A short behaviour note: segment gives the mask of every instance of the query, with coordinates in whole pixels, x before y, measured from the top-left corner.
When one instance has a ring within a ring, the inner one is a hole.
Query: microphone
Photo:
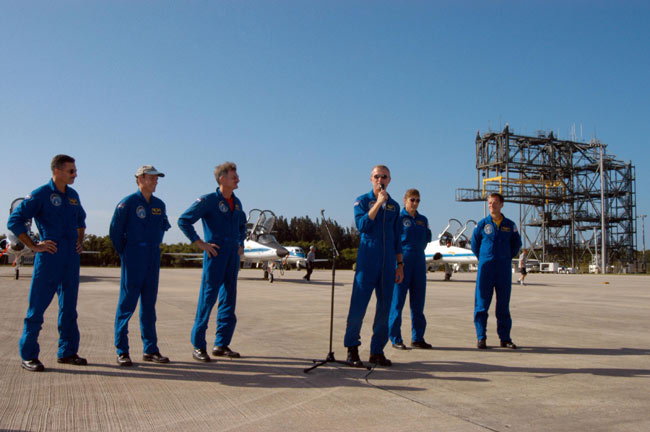
[[[380,190],[383,191],[385,190],[385,186],[381,183],[379,185]],[[385,209],[386,207],[386,203],[385,201],[382,205],[382,209]]]

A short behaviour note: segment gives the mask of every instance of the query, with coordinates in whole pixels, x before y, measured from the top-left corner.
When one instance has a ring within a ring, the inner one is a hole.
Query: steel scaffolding
[[[606,145],[595,139],[588,143],[556,139],[552,133],[538,132],[537,136],[514,135],[507,125],[502,132],[476,133],[476,150],[477,187],[473,189],[459,188],[456,192],[456,201],[484,201],[491,192],[500,192],[508,202],[519,203],[519,225],[525,247],[531,250],[531,256],[544,261],[553,260],[574,268],[588,260],[606,271],[613,266],[619,271],[630,271],[629,265],[635,261],[636,219],[636,193],[635,168],[631,163],[625,163],[606,153]]]

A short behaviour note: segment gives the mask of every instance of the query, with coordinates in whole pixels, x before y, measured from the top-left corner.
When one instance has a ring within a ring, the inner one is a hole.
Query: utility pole
[[[641,215],[637,215],[637,219],[641,218],[642,226],[642,234],[643,254],[643,273],[647,272],[647,266],[645,242],[645,231],[644,224],[645,218],[648,216],[645,214]]]
[[[601,272],[606,275],[607,271],[607,257],[606,242],[607,238],[606,221],[606,209],[607,209],[605,201],[605,179],[604,168],[603,151],[603,147],[602,143],[599,144],[600,168],[601,204],[601,243],[602,241],[601,250]]]

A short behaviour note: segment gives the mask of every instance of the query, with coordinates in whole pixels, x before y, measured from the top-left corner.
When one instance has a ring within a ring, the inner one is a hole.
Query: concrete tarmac
[[[31,373],[21,369],[18,348],[29,290],[31,267],[23,268],[21,280],[14,280],[11,267],[0,268],[0,429],[4,431],[161,431],[194,430],[239,431],[297,430],[320,431],[650,431],[650,276],[581,275],[529,275],[526,286],[512,285],[513,339],[521,349],[499,349],[493,303],[489,319],[488,350],[477,350],[472,318],[475,273],[455,273],[451,282],[443,282],[443,273],[428,273],[426,312],[428,323],[426,338],[435,349],[399,351],[388,345],[385,352],[395,365],[370,371],[330,363],[306,374],[302,371],[329,353],[331,271],[316,270],[309,284],[300,279],[305,272],[288,271],[272,284],[261,280],[261,270],[241,270],[238,284],[237,327],[231,347],[242,354],[242,358],[204,364],[192,360],[190,338],[201,274],[200,269],[162,270],[157,309],[160,352],[172,359],[166,366],[143,362],[137,311],[130,323],[130,351],[135,367],[118,367],[112,334],[119,289],[120,269],[82,268],[78,310],[81,335],[80,355],[89,359],[89,366],[56,364],[58,306],[55,298],[48,310],[39,340],[45,373]],[[353,275],[352,271],[337,271],[333,347],[336,359],[345,360],[343,338]],[[375,301],[373,297],[362,330],[361,360],[367,360]],[[406,304],[402,330],[406,343],[410,341],[410,313]],[[216,307],[208,331],[208,346],[212,347]]]

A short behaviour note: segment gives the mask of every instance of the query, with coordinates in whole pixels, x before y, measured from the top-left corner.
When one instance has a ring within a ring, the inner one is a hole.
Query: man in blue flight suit
[[[512,278],[512,258],[517,255],[522,244],[517,228],[514,222],[502,215],[501,210],[504,204],[504,197],[498,193],[491,193],[488,199],[489,216],[479,221],[473,232],[471,244],[472,251],[478,257],[478,270],[476,286],[474,320],[478,342],[476,346],[480,349],[486,349],[486,331],[489,307],[492,299],[493,291],[496,291],[496,306],[497,332],[500,339],[500,346],[505,348],[516,349],[517,347],[512,341],[510,334],[512,323],[509,307]]]
[[[8,220],[8,229],[16,235],[26,246],[35,252],[34,268],[29,297],[29,304],[19,345],[22,361],[21,366],[28,371],[43,371],[45,366],[38,360],[39,351],[38,336],[42,326],[44,313],[56,292],[59,302],[58,328],[59,336],[57,362],[76,365],[87,365],[86,359],[79,357],[78,352],[80,336],[77,323],[77,313],[76,309],[79,284],[80,258],[85,230],[85,212],[81,205],[77,192],[68,186],[74,183],[77,173],[74,159],[66,155],[57,155],[52,159],[51,168],[53,175],[51,181],[35,190],[18,205]],[[36,245],[27,234],[25,223],[34,217],[41,239]]]
[[[363,321],[371,295],[375,291],[377,302],[370,351],[369,362],[382,366],[392,366],[391,361],[385,357],[383,350],[388,340],[388,318],[394,283],[400,283],[403,278],[403,269],[401,239],[401,226],[399,222],[399,205],[385,191],[391,180],[389,168],[383,165],[377,165],[372,169],[370,179],[373,187],[370,192],[357,198],[354,204],[355,225],[361,234],[361,239],[357,257],[356,268],[344,342],[348,351],[347,362],[354,367],[363,367],[357,348],[361,344],[360,333]]]
[[[232,351],[229,347],[236,324],[235,310],[237,289],[237,279],[240,263],[240,257],[244,252],[244,242],[246,235],[246,218],[240,201],[233,192],[238,186],[239,180],[235,163],[225,162],[215,168],[214,174],[219,186],[216,192],[199,197],[180,217],[177,224],[191,242],[204,251],[202,280],[199,295],[197,310],[191,338],[194,349],[193,358],[198,361],[211,362],[207,353],[205,336],[211,312],[218,298],[217,325],[215,342],[212,352],[213,356],[224,356],[234,358],[240,357],[239,353]],[[200,239],[193,226],[201,218],[205,241]]]
[[[407,291],[409,294],[412,328],[411,347],[421,349],[432,349],[432,345],[423,340],[427,322],[424,313],[424,309],[426,289],[426,264],[424,250],[433,237],[426,217],[417,211],[420,201],[419,191],[415,189],[408,189],[404,197],[404,206],[399,217],[399,222],[403,230],[401,238],[404,266],[404,278],[401,283],[395,284],[393,294],[389,318],[389,333],[393,348],[407,350],[401,335],[402,312],[405,302]]]
[[[138,169],[135,175],[138,191],[124,198],[117,206],[110,225],[110,238],[121,259],[121,274],[120,293],[115,320],[115,344],[117,351],[117,363],[121,366],[131,366],[132,362],[129,355],[128,332],[128,323],[140,298],[140,319],[141,337],[144,345],[143,360],[158,363],[169,363],[169,358],[161,355],[157,343],[155,303],[157,298],[160,266],[160,246],[165,232],[171,227],[168,221],[164,202],[153,195],[156,189],[159,177],[164,177],[163,173],[159,172],[151,165],[144,165]]]

